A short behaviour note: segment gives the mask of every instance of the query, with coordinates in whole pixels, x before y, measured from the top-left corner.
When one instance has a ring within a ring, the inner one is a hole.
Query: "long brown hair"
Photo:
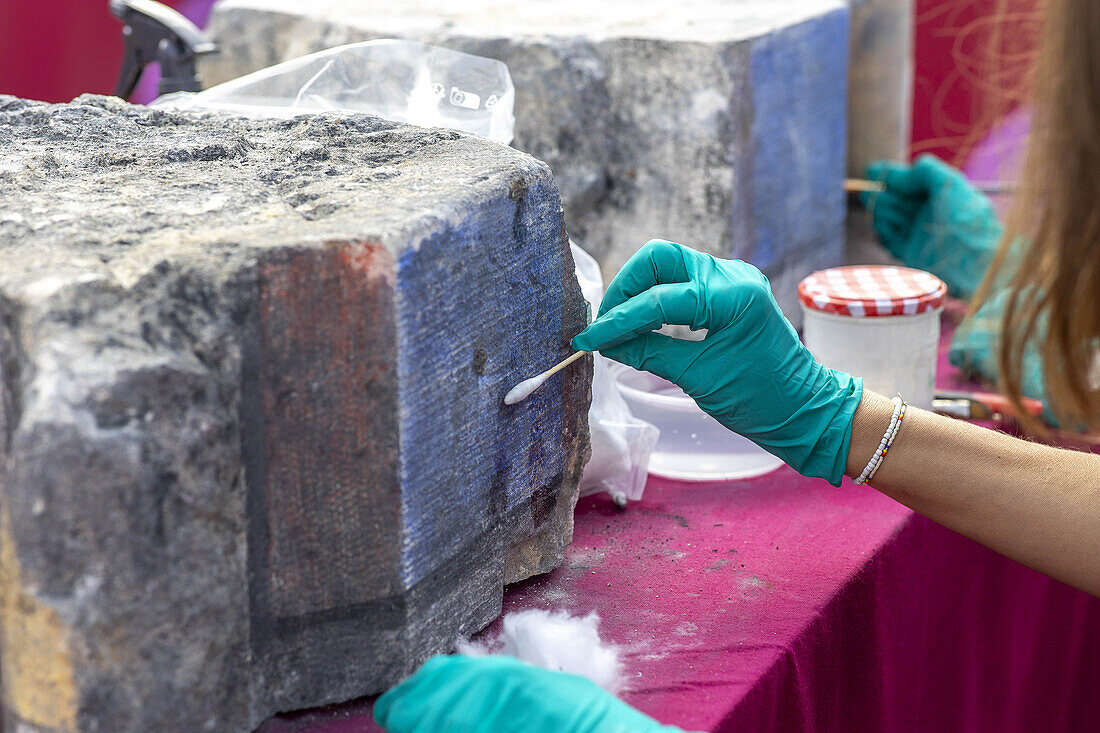
[[[1032,127],[1020,189],[1009,215],[1002,247],[976,300],[979,304],[992,294],[994,283],[1011,275],[999,356],[1001,388],[1018,407],[1022,396],[1024,354],[1028,348],[1037,348],[1042,357],[1050,406],[1065,426],[1100,426],[1100,393],[1092,381],[1093,364],[1100,337],[1100,3],[1096,0],[1047,0],[1047,14],[1041,51],[1035,73]]]

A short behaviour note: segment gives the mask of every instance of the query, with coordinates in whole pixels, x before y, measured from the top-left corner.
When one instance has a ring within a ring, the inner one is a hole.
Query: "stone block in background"
[[[913,84],[913,0],[851,0],[851,20],[848,122],[848,174],[855,177],[864,177],[868,163],[878,159],[907,160],[910,142]]]
[[[914,0],[852,0],[849,75],[848,132],[848,176],[862,178],[871,162],[880,159],[909,160],[914,69],[913,58]],[[846,234],[846,262],[860,264],[899,264],[880,243],[863,208],[856,205],[849,213]]]
[[[16,731],[245,731],[274,713],[378,692],[499,614],[503,584],[554,567],[571,538],[573,505],[588,445],[589,364],[579,364],[518,406],[505,407],[501,399],[514,382],[554,364],[586,321],[554,183],[547,165],[514,150],[460,133],[413,128],[362,116],[322,116],[275,122],[170,114],[89,96],[58,107],[0,96],[0,338],[0,664],[5,729]]]
[[[843,0],[610,0],[596,3],[573,0],[471,0],[460,3],[420,0],[396,3],[373,0],[225,0],[216,6],[208,29],[221,53],[204,59],[202,72],[210,85],[298,56],[345,43],[383,37],[408,38],[503,60],[511,70],[516,89],[516,146],[549,163],[561,188],[570,232],[599,258],[607,278],[648,238],[669,238],[721,256],[746,258],[766,271],[787,314],[800,323],[795,289],[800,278],[814,270],[842,262],[845,202],[841,184],[845,169],[848,33],[848,10]]]

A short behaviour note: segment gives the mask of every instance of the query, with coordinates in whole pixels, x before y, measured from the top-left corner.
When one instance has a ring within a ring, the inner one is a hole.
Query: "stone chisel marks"
[[[517,151],[460,133],[413,128],[363,116],[325,116],[276,121],[169,114],[94,96],[55,106],[0,96],[0,389],[0,681],[5,729],[36,732],[249,730],[277,711],[313,706],[380,691],[499,614],[503,584],[556,567],[570,538],[577,485],[587,454],[591,361],[573,364],[522,405],[504,407],[503,395],[520,376],[544,370],[565,356],[586,315],[568,248],[557,189],[547,165]]]

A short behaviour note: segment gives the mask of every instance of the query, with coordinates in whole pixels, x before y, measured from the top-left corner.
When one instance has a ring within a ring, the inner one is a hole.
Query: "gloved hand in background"
[[[999,373],[999,340],[1003,325],[1005,308],[1011,291],[1005,288],[993,295],[974,313],[965,318],[954,335],[949,353],[949,361],[966,375],[984,378],[995,383]],[[1034,342],[1024,352],[1023,356],[1021,389],[1024,396],[1042,401],[1045,407],[1042,417],[1049,425],[1058,426],[1058,420],[1051,411],[1046,396],[1042,358]],[[1045,330],[1040,323],[1038,339],[1045,339]]]
[[[822,477],[839,486],[846,463],[853,416],[862,396],[862,380],[820,365],[803,345],[774,300],[767,280],[759,270],[741,261],[722,260],[667,241],[648,242],[625,265],[609,285],[596,319],[572,341],[575,349],[595,350],[624,364],[653,373],[680,386],[699,406],[728,428],[749,438],[805,475]],[[651,332],[664,324],[679,324],[709,331],[703,341],[686,341]]]
[[[872,163],[867,172],[868,179],[885,182],[885,193],[863,193],[861,197],[884,246],[907,266],[931,272],[945,281],[953,296],[969,299],[976,293],[994,257],[1003,231],[990,200],[970,184],[962,173],[931,155],[920,156],[912,166],[883,161]]]
[[[390,733],[575,733],[672,733],[680,730],[662,725],[608,693],[586,678],[538,668],[506,656],[474,657],[456,655],[432,657],[412,676],[380,697],[374,707],[375,721]]]
[[[887,190],[881,194],[865,193],[861,196],[884,246],[906,265],[931,272],[946,282],[952,295],[967,299],[975,295],[994,259],[1003,231],[990,200],[970,184],[961,172],[932,156],[921,156],[912,166],[886,162],[875,162],[867,169],[868,178],[885,182]],[[949,356],[950,362],[968,374],[996,383],[999,375],[997,351],[1008,292],[1003,285],[995,284],[989,298],[976,313],[964,319],[953,339]],[[1025,396],[1041,400],[1046,404],[1042,360],[1036,348],[1029,348],[1024,355],[1022,388]],[[1011,277],[1015,264],[1009,261],[1000,280],[1006,283]],[[1048,408],[1043,417],[1049,422],[1056,423]]]

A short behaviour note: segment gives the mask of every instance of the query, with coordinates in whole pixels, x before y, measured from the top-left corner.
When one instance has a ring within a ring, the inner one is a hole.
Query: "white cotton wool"
[[[511,613],[504,616],[501,631],[497,637],[476,642],[461,640],[457,646],[460,653],[475,656],[498,654],[512,656],[536,666],[586,677],[609,692],[617,693],[621,686],[621,662],[617,648],[601,641],[598,633],[599,617],[595,612],[580,618],[561,611],[553,612],[536,609]]]

